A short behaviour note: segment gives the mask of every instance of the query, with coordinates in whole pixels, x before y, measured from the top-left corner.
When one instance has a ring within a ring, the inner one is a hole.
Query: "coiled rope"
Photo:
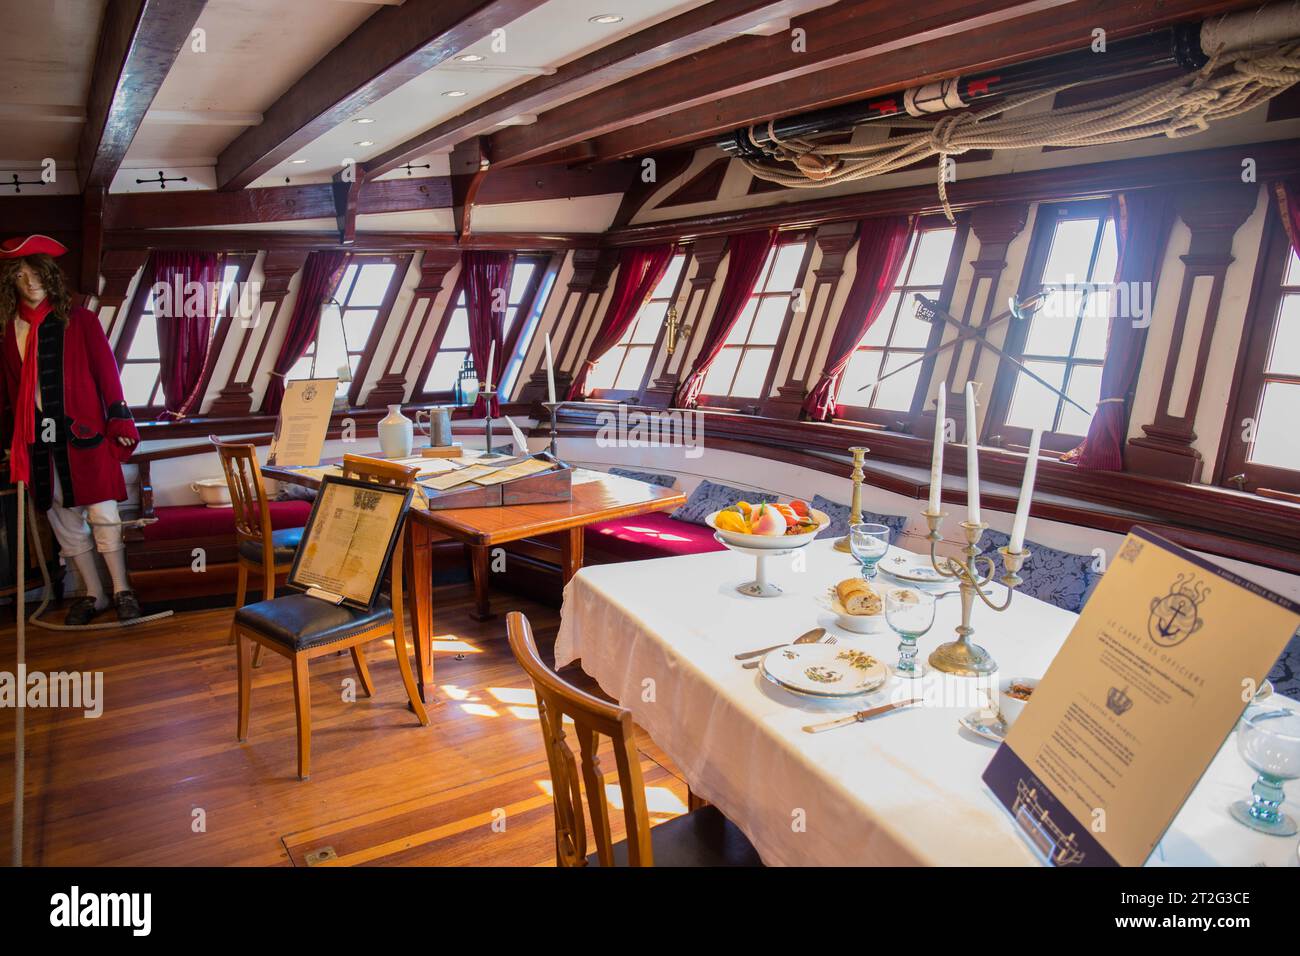
[[[1212,123],[1246,113],[1300,81],[1300,39],[1269,46],[1213,56],[1202,70],[1158,84],[1141,93],[1127,93],[1024,116],[1001,115],[1086,83],[1080,81],[1009,99],[986,109],[952,113],[933,120],[906,117],[888,121],[892,126],[919,130],[884,142],[867,144],[829,144],[806,138],[778,139],[771,121],[765,129],[771,143],[758,143],[752,126],[748,131],[749,141],[771,158],[765,161],[741,158],[755,177],[791,188],[819,188],[894,172],[934,156],[938,156],[938,196],[949,222],[954,219],[946,188],[947,159],[977,149],[1090,146],[1119,143],[1161,135],[1174,139],[1199,134]]]

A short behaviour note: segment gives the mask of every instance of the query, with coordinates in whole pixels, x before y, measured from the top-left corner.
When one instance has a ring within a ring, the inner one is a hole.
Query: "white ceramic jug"
[[[412,453],[414,440],[414,428],[412,420],[402,414],[400,405],[388,405],[389,414],[377,424],[382,455],[390,459],[410,457]]]

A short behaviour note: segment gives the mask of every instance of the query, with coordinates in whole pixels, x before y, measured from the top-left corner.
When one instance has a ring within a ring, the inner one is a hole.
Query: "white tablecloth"
[[[856,562],[823,539],[805,551],[806,569],[793,568],[790,558],[768,559],[769,579],[786,590],[781,596],[764,599],[741,596],[734,586],[754,577],[754,559],[725,552],[583,568],[567,587],[555,651],[557,667],[581,658],[583,669],[625,707],[678,766],[694,790],[744,830],[769,865],[1026,865],[1037,861],[979,779],[996,746],[960,729],[957,718],[979,706],[972,680],[932,674],[924,683],[928,704],[819,734],[805,733],[802,726],[889,701],[898,685],[848,702],[825,702],[789,694],[734,660],[733,654],[794,638],[814,626],[825,626],[842,644],[859,647],[891,665],[897,660],[897,637],[890,631],[860,637],[839,629],[821,599],[828,586],[856,572]],[[1150,862],[1160,864],[1296,865],[1296,841],[1253,833],[1230,819],[1223,808],[1248,793],[1253,778],[1230,737]],[[975,640],[994,654],[1006,676],[1041,676],[1072,627],[1076,615],[1018,594],[1001,615],[978,605],[974,614]],[[961,613],[956,595],[938,601],[935,627],[920,643],[919,661],[952,635]],[[1293,792],[1286,809],[1300,814]]]

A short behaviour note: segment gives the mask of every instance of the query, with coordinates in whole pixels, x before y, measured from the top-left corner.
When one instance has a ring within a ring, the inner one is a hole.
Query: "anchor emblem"
[[[1148,631],[1152,641],[1161,646],[1172,647],[1181,643],[1202,627],[1204,623],[1199,616],[1199,607],[1211,590],[1201,583],[1194,581],[1194,575],[1179,575],[1168,594],[1151,601]]]

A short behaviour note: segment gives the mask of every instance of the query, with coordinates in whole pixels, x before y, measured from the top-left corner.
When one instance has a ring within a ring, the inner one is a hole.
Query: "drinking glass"
[[[1296,820],[1278,809],[1284,800],[1283,782],[1300,778],[1300,713],[1286,709],[1269,710],[1251,706],[1243,716],[1237,730],[1238,750],[1244,760],[1259,775],[1252,787],[1253,800],[1239,800],[1230,805],[1229,812],[1235,820],[1255,830],[1278,836],[1290,836],[1298,833]]]
[[[852,524],[849,529],[850,550],[860,563],[862,568],[862,576],[866,579],[875,578],[877,562],[887,553],[889,547],[890,529],[882,524],[870,523]]]
[[[885,595],[885,613],[887,624],[900,636],[899,660],[894,669],[898,677],[908,679],[922,676],[923,670],[916,660],[918,639],[929,631],[935,620],[935,599],[932,594],[912,588],[890,588]]]

